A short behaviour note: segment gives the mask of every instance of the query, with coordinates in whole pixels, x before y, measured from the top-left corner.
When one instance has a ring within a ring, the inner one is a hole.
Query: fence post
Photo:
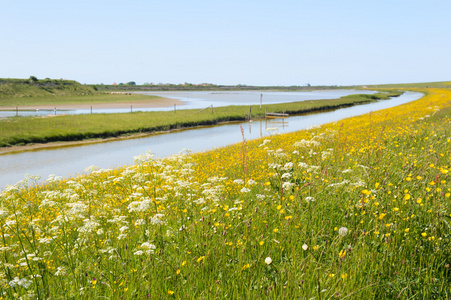
[[[16,105],[16,118],[18,115],[18,107]]]
[[[249,120],[251,120],[251,105],[249,108]]]

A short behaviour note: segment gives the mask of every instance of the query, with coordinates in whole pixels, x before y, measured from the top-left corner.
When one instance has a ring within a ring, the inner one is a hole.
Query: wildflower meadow
[[[67,179],[51,176],[42,184],[35,184],[34,177],[29,177],[13,186],[8,186],[0,195],[0,298],[5,299],[212,299],[442,299],[451,297],[451,182],[450,175],[451,139],[450,110],[451,92],[445,89],[423,89],[424,97],[408,104],[288,134],[278,134],[275,127],[271,136],[205,152],[193,154],[187,150],[165,159],[154,159],[151,151],[135,158],[135,164],[117,169],[90,168],[89,174]]]

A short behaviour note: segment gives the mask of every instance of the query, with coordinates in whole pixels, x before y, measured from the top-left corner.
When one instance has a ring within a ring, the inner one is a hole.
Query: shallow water
[[[153,95],[180,100],[186,103],[182,105],[156,108],[134,108],[131,106],[126,108],[110,109],[90,109],[89,105],[86,105],[86,109],[62,110],[57,108],[50,110],[39,109],[24,111],[0,111],[0,118],[4,117],[21,116],[45,116],[50,115],[73,114],[107,113],[126,113],[134,111],[167,111],[189,109],[199,109],[211,106],[216,107],[232,105],[260,105],[260,97],[263,104],[283,103],[310,100],[327,99],[335,99],[352,94],[372,94],[376,91],[338,90],[324,90],[322,91],[296,92],[278,92],[256,91],[198,91],[176,92],[143,92],[139,94]]]
[[[346,118],[410,102],[421,97],[421,93],[406,92],[399,97],[368,104],[339,109],[332,111],[301,116],[294,116],[287,119],[277,119],[270,121],[262,121],[235,123],[217,126],[200,128],[125,140],[53,149],[30,151],[13,154],[0,155],[0,190],[7,185],[13,184],[24,178],[25,174],[38,175],[45,179],[51,174],[66,177],[82,173],[88,167],[93,165],[103,168],[112,168],[133,163],[133,158],[150,150],[158,157],[164,157],[177,153],[186,148],[194,152],[202,151],[240,142],[242,138],[240,130],[241,125],[245,131],[245,138],[249,140],[269,135],[265,128],[278,127],[280,133],[286,133],[303,129],[313,126],[336,121]]]

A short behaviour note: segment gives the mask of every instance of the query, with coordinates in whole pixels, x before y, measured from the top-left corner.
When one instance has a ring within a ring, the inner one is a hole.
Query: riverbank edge
[[[31,143],[24,145],[15,145],[3,147],[0,147],[0,155],[5,155],[31,151],[36,151],[55,148],[73,147],[91,144],[102,143],[120,140],[139,138],[155,135],[200,128],[212,126],[218,126],[235,122],[241,122],[249,120],[248,116],[238,117],[234,116],[230,116],[227,120],[221,119],[210,120],[201,122],[179,124],[181,123],[157,126],[150,128],[145,132],[132,130],[118,134],[117,136],[106,136],[101,133],[92,138],[69,141],[51,141],[40,143]],[[292,116],[300,116],[315,113],[323,112],[375,102],[384,99],[382,98],[378,99],[368,99],[352,102],[354,103],[345,103],[334,105],[327,105],[319,107],[297,110],[290,110],[284,111]],[[260,120],[265,119],[265,115],[255,115],[251,118],[254,120]],[[331,100],[335,100],[342,99],[343,97],[336,99],[328,99]],[[262,105],[266,106],[270,105]]]

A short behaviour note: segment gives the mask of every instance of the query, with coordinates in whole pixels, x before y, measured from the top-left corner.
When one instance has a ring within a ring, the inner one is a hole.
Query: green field
[[[28,177],[0,193],[0,284],[0,298],[9,299],[322,299],[449,299],[451,294],[451,122],[450,89],[427,89],[425,97],[407,104],[287,134],[266,137],[196,154],[186,152],[163,159],[154,159],[151,152],[135,157],[135,164],[114,169],[90,168],[89,174],[66,179],[50,176],[44,184],[35,184],[34,178]]]
[[[141,112],[114,114],[73,115],[50,117],[13,117],[0,120],[0,147],[38,143],[73,141],[97,138],[104,138],[115,137],[137,133],[148,133],[204,125],[213,125],[220,122],[244,120],[249,117],[249,106],[230,106],[205,110],[200,112],[196,110],[186,110],[174,112]],[[401,93],[395,91],[390,94],[384,93],[370,95],[362,94],[346,96],[339,99],[308,101],[269,105],[265,105],[261,108],[257,105],[251,106],[251,118],[264,118],[266,112],[285,112],[291,114],[298,114],[338,108],[372,102],[381,99],[386,99],[390,96],[395,96]]]

